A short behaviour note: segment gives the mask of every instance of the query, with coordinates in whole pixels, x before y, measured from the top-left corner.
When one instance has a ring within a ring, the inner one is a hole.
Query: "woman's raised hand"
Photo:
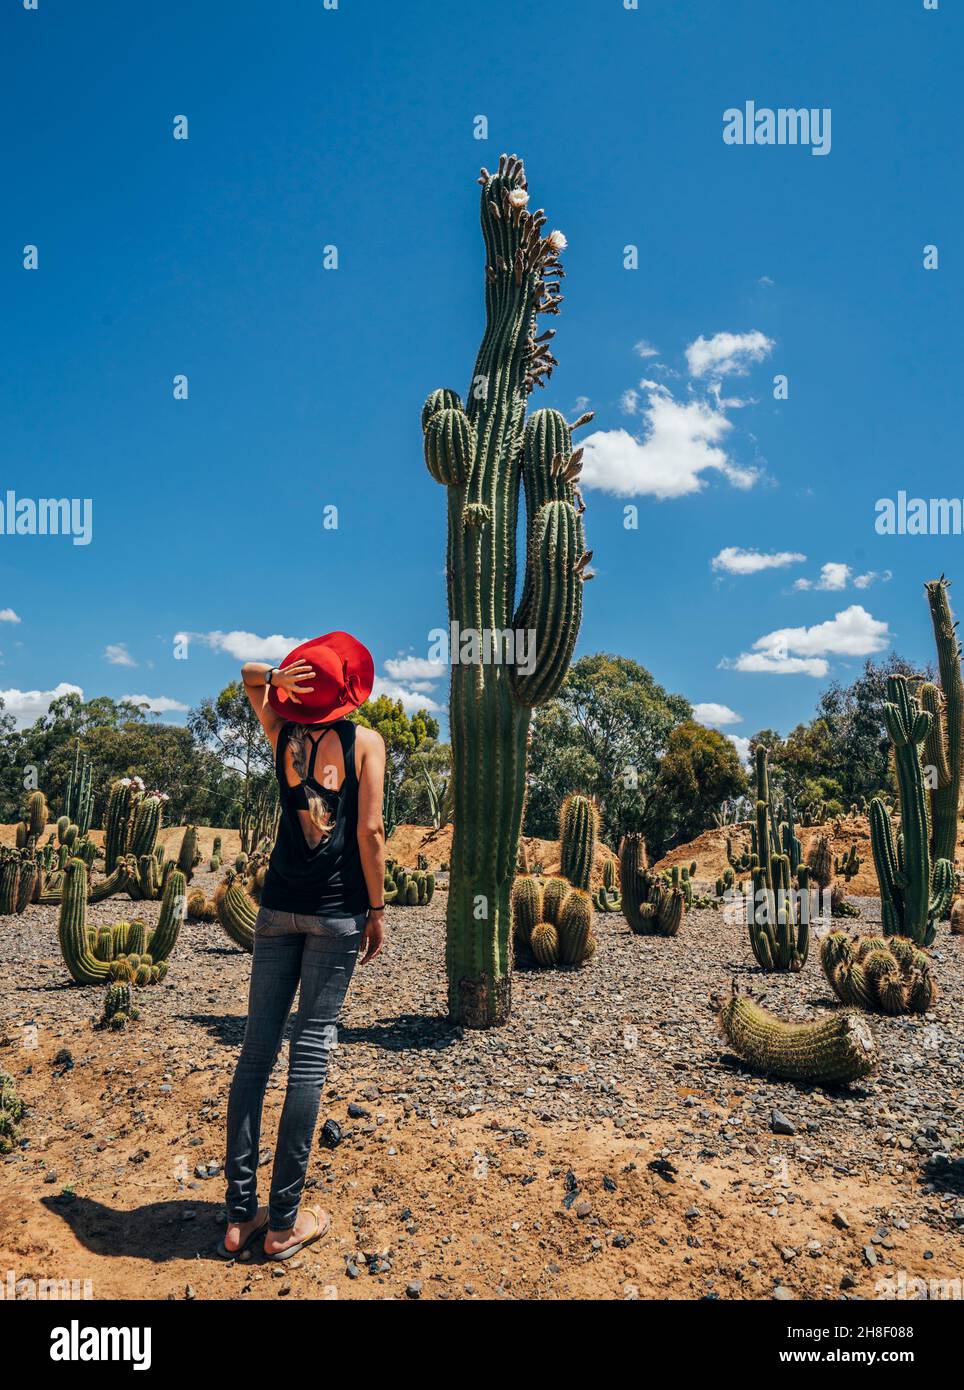
[[[314,689],[313,685],[303,683],[308,679],[313,678],[315,674],[314,667],[304,659],[299,659],[284,668],[276,668],[272,676],[272,684],[285,690],[294,703],[302,703],[298,697],[301,693],[309,693]]]

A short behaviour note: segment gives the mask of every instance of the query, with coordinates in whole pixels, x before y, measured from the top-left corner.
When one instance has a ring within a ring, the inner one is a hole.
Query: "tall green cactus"
[[[953,867],[956,859],[960,810],[964,778],[961,759],[964,752],[964,680],[961,667],[962,651],[948,597],[949,581],[942,577],[925,585],[937,649],[940,689],[929,683],[921,685],[920,704],[931,716],[931,726],[926,745],[925,760],[934,770],[937,782],[931,786],[932,855],[934,860],[947,859]]]
[[[888,809],[880,798],[873,798],[870,807],[871,844],[880,891],[884,935],[906,936],[919,946],[930,946],[936,935],[937,923],[949,907],[954,887],[953,861],[941,857],[932,864],[929,837],[928,809],[920,749],[929,736],[933,717],[911,696],[906,676],[887,677],[888,702],[884,706],[885,725],[893,748],[899,785],[900,833],[895,841]]]
[[[590,798],[579,794],[572,794],[563,801],[560,813],[560,828],[561,874],[576,888],[588,891],[595,852],[599,821],[599,812]]]
[[[561,234],[542,235],[545,214],[528,212],[527,184],[521,159],[502,155],[496,172],[481,171],[481,220],[485,251],[486,325],[465,407],[455,391],[438,389],[427,398],[422,413],[426,464],[432,477],[447,488],[448,517],[447,576],[450,631],[454,639],[450,695],[455,821],[447,915],[448,1006],[454,1021],[473,1028],[505,1023],[511,1004],[510,892],[516,863],[525,792],[526,743],[532,708],[552,698],[564,680],[579,629],[587,561],[576,484],[582,451],[572,452],[570,427],[558,412],[542,409],[525,421],[527,396],[556,365],[548,346],[551,330],[536,337],[536,314],[558,314]],[[526,501],[526,564],[521,596],[515,611],[517,522],[520,474]]]
[[[92,766],[89,757],[81,750],[79,740],[75,747],[75,756],[73,765],[68,777],[64,809],[68,822],[76,824],[81,836],[85,836],[90,828],[93,805],[92,776]]]
[[[150,938],[150,953],[154,964],[166,960],[174,949],[186,911],[186,877],[179,867],[172,867],[167,876],[163,892],[158,922]]]
[[[788,821],[789,836],[781,836],[791,853],[776,852],[779,841],[771,831],[768,750],[761,745],[756,749],[756,823],[754,841],[759,864],[752,868],[753,894],[747,901],[747,923],[751,948],[760,967],[767,971],[800,971],[806,962],[809,946],[810,894],[810,875],[807,867],[798,863],[795,889],[792,869],[792,820]]]

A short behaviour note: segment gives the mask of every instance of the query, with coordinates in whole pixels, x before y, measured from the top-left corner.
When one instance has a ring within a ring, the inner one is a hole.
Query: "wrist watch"
[[[264,681],[265,679],[265,685],[270,687],[272,683],[272,677],[276,668],[271,667],[265,674]]]

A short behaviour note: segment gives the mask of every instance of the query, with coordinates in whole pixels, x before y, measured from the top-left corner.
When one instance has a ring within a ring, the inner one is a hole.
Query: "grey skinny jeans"
[[[245,1222],[254,1217],[258,1208],[257,1173],[263,1100],[266,1086],[280,1048],[294,996],[300,982],[299,1004],[291,1035],[286,1096],[280,1122],[269,1200],[269,1220],[272,1231],[293,1228],[299,1209],[330,1052],[336,1040],[336,1023],[355,965],[366,917],[330,918],[292,914],[262,907],[257,915],[245,1037],[230,1091],[227,1120],[226,1201],[229,1222]]]

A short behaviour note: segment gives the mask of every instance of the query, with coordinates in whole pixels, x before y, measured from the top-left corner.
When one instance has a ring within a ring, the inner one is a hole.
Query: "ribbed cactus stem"
[[[170,956],[176,944],[186,910],[186,877],[179,867],[169,870],[163,892],[158,922],[150,938],[150,953],[154,962],[159,963]]]
[[[64,960],[73,979],[79,984],[92,984],[104,982],[110,974],[109,964],[96,959],[90,947],[86,923],[87,887],[87,870],[82,860],[72,858],[66,866],[58,929],[59,943]]]
[[[962,792],[962,758],[964,754],[964,680],[961,667],[961,648],[948,596],[949,583],[942,577],[925,585],[930,610],[937,651],[942,700],[938,703],[934,687],[930,687],[935,697],[925,697],[922,690],[922,703],[934,715],[934,741],[928,745],[928,762],[934,761],[937,771],[937,784],[931,791],[932,825],[933,836],[932,851],[935,860],[947,859],[953,867],[956,859],[959,821]]]
[[[877,1040],[867,1022],[852,1012],[836,1012],[810,1023],[784,1023],[745,996],[734,993],[722,1007],[719,1017],[720,1027],[728,1043],[755,1071],[780,1078],[820,1084],[831,1084],[854,1081],[870,1074],[878,1062]]]
[[[573,490],[580,459],[572,453],[569,427],[557,412],[539,412],[525,423],[527,394],[555,364],[542,336],[535,338],[536,313],[557,313],[560,235],[542,236],[543,215],[527,212],[526,180],[521,160],[503,155],[495,174],[481,173],[481,219],[486,261],[486,325],[465,407],[450,389],[431,393],[422,412],[426,460],[431,475],[446,486],[448,503],[447,585],[451,630],[469,636],[469,645],[453,652],[450,703],[454,798],[454,830],[447,914],[448,1005],[454,1021],[475,1028],[504,1023],[510,1011],[511,922],[510,891],[516,866],[525,792],[526,747],[531,708],[552,698],[564,678],[578,633],[587,556]],[[526,565],[520,600],[515,612],[517,523],[521,474],[526,500]],[[507,655],[504,640],[508,634],[514,649]]]
[[[599,819],[599,813],[594,803],[588,797],[574,793],[564,800],[560,814],[560,839],[561,873],[575,889],[588,890],[594,861]]]

